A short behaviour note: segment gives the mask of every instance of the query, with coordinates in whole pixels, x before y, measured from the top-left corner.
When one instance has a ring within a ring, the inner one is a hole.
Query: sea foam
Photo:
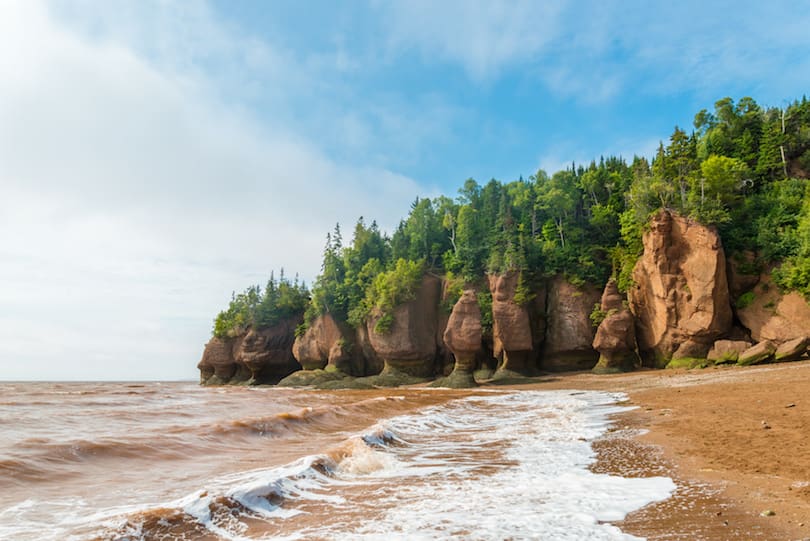
[[[48,538],[48,528],[54,539],[72,538],[69,532],[84,532],[112,539],[149,539],[166,533],[144,530],[148,521],[142,518],[165,512],[167,517],[184,516],[192,539],[200,530],[227,540],[270,539],[468,539],[637,540],[610,524],[647,504],[668,498],[676,486],[669,478],[627,478],[590,472],[589,467],[596,459],[591,443],[605,433],[611,422],[611,415],[628,409],[620,406],[623,394],[573,391],[496,391],[469,396],[384,420],[362,432],[348,435],[342,444],[279,467],[247,471],[201,482],[201,489],[171,502],[105,510],[79,515],[74,511],[63,514],[59,527],[39,528],[39,539]],[[34,531],[19,523],[17,528],[0,529],[0,538],[30,538]],[[7,509],[2,519],[25,516],[24,504],[17,509]],[[268,526],[256,529],[256,520]]]

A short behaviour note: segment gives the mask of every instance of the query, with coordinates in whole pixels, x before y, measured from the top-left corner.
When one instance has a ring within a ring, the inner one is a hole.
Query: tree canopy
[[[810,102],[805,98],[782,107],[763,108],[748,96],[735,101],[729,97],[716,101],[713,112],[703,109],[695,115],[693,132],[676,126],[666,142],[662,141],[652,161],[636,156],[629,161],[619,156],[602,157],[587,164],[576,164],[550,175],[543,170],[507,183],[493,179],[482,185],[472,177],[463,182],[455,197],[417,198],[390,237],[361,217],[354,226],[351,242],[345,245],[339,224],[326,237],[321,271],[309,293],[303,285],[272,279],[264,290],[255,286],[232,298],[230,307],[217,317],[214,332],[219,337],[250,325],[267,325],[296,310],[306,313],[306,322],[325,312],[356,327],[364,322],[373,308],[385,312],[410,298],[417,276],[426,271],[450,275],[463,282],[479,284],[487,273],[519,272],[524,284],[560,273],[573,282],[602,284],[613,274],[624,290],[631,284],[630,271],[641,251],[641,236],[651,214],[662,208],[673,209],[704,224],[718,226],[728,255],[746,251],[757,253],[759,264],[783,264],[776,276],[778,284],[810,294],[810,209],[807,180],[810,175]]]

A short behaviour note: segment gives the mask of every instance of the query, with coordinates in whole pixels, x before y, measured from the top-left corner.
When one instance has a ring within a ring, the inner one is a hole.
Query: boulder
[[[808,344],[808,338],[803,336],[787,342],[780,344],[775,351],[775,360],[778,362],[785,362],[798,360],[807,352]]]
[[[435,364],[437,352],[436,336],[437,332],[438,307],[441,290],[441,281],[433,275],[425,275],[414,299],[393,309],[392,324],[386,332],[379,333],[374,329],[382,314],[373,312],[367,323],[367,328],[369,341],[374,350],[385,363],[381,376],[386,376],[385,380],[395,381],[401,375],[416,378],[427,378],[435,375]]]
[[[363,367],[357,367],[360,363],[354,362],[353,351],[353,333],[347,326],[336,321],[329,313],[318,316],[313,320],[302,335],[297,337],[293,345],[293,355],[305,370],[312,370],[323,369],[328,365],[344,373],[358,375],[366,375],[359,373]]]
[[[493,356],[499,360],[498,372],[504,374],[516,373],[524,375],[529,375],[534,372],[533,340],[529,312],[526,306],[515,302],[514,299],[520,277],[519,272],[509,272],[502,274],[488,275],[489,286],[492,297],[493,334]]]
[[[444,342],[455,358],[455,363],[453,371],[445,380],[439,382],[440,386],[461,387],[470,387],[476,385],[473,374],[476,368],[476,354],[482,349],[482,336],[481,313],[474,289],[469,289],[464,291],[462,295],[455,304],[447,322],[447,326],[443,335]]]
[[[250,328],[238,348],[234,348],[234,359],[237,364],[242,364],[250,371],[251,383],[276,383],[284,377],[301,368],[292,353],[292,347],[295,340],[294,331],[301,320],[301,316],[283,320],[272,326],[258,329]]]
[[[770,340],[766,340],[759,343],[739,354],[737,364],[742,365],[750,365],[762,363],[770,359],[776,351],[776,346]]]
[[[718,340],[713,345],[707,356],[708,360],[712,361],[716,364],[731,363],[737,363],[740,354],[752,347],[752,343],[744,340]]]
[[[595,332],[590,316],[596,303],[600,300],[601,291],[592,285],[575,286],[561,276],[557,276],[549,282],[546,305],[547,325],[541,365],[543,369],[553,371],[590,370],[596,365],[600,354],[593,347]]]
[[[646,365],[662,367],[671,359],[705,357],[714,341],[728,333],[732,324],[732,317],[726,271],[726,261],[720,238],[715,228],[705,226],[668,210],[662,210],[651,219],[650,229],[643,236],[644,252],[632,271],[635,284],[628,293],[630,308],[636,318],[636,335],[641,356]]]
[[[601,299],[600,310],[605,316],[597,329],[593,344],[593,348],[599,352],[599,361],[593,369],[594,373],[612,373],[626,371],[635,368],[638,363],[637,347],[635,335],[635,320],[618,289],[615,280],[611,279],[606,286]]]
[[[736,314],[741,323],[750,330],[751,336],[756,341],[770,340],[779,343],[810,335],[810,305],[798,292],[781,293],[772,281],[769,273],[763,273],[760,278],[758,286],[745,295],[749,295],[748,302],[741,306],[736,306]]]

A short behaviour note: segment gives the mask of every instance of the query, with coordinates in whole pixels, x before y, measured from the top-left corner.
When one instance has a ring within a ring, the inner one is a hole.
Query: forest
[[[216,317],[213,332],[218,337],[239,335],[249,326],[266,326],[305,311],[299,334],[318,314],[328,313],[354,327],[363,324],[374,309],[380,314],[375,331],[384,333],[394,307],[412,298],[425,271],[443,275],[449,284],[449,307],[466,285],[481,286],[487,274],[517,271],[521,276],[515,302],[528,302],[533,283],[560,273],[574,284],[592,283],[601,286],[613,275],[622,291],[632,284],[631,271],[642,250],[642,235],[652,213],[666,207],[719,230],[727,255],[750,267],[749,271],[773,269],[774,280],[782,289],[799,291],[810,300],[810,101],[805,97],[783,107],[761,107],[749,96],[735,101],[728,97],[697,113],[690,131],[676,126],[667,140],[661,142],[652,159],[636,156],[629,162],[621,156],[602,157],[586,165],[576,164],[550,175],[544,171],[506,183],[494,179],[482,184],[471,178],[464,181],[456,197],[415,198],[408,215],[389,236],[374,223],[359,217],[347,243],[339,224],[327,234],[321,271],[311,287],[282,275],[232,296],[229,306]],[[487,314],[488,288],[477,287],[483,314]]]

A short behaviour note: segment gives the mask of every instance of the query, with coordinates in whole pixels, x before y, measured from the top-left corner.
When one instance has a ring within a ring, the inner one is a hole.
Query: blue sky
[[[234,291],[264,281],[272,268],[312,280],[318,271],[325,233],[340,221],[348,230],[360,214],[391,230],[416,196],[454,195],[465,178],[510,180],[610,154],[650,155],[676,124],[689,128],[694,113],[725,96],[752,96],[763,105],[780,105],[810,90],[810,2],[546,2],[410,1],[406,2],[52,1],[0,1],[0,379],[191,379],[215,314]]]

